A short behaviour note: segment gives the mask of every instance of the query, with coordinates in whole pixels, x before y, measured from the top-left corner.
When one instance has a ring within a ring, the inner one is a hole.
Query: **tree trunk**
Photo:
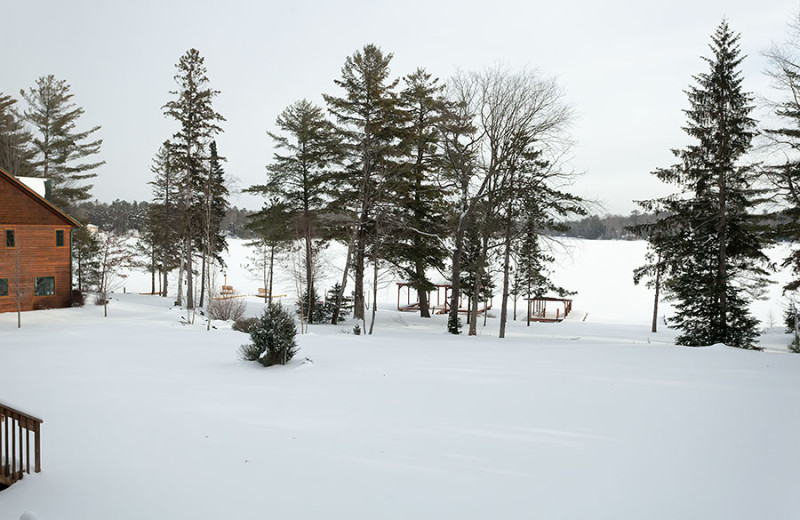
[[[655,292],[653,310],[652,325],[651,330],[652,334],[657,332],[657,327],[658,307],[660,295],[660,283],[662,271],[661,264],[661,257],[660,252],[657,259],[656,269]]]
[[[312,297],[314,293],[313,280],[313,260],[312,241],[310,233],[310,227],[306,219],[305,248],[306,285],[308,297],[307,323],[311,323],[313,315],[312,311],[316,302],[314,301]]]
[[[275,250],[275,246],[270,246],[270,258],[269,263],[268,280],[265,272],[265,301],[268,305],[272,305],[273,277]]]
[[[371,321],[368,334],[372,336],[375,321],[377,304],[377,298],[378,276],[379,272],[377,259],[374,264],[373,289],[373,298],[371,314]]]
[[[477,335],[477,316],[478,312],[479,296],[481,288],[481,269],[479,268],[476,272],[476,277],[474,291],[471,298],[470,319],[468,336],[472,336]]]
[[[202,256],[201,267],[201,288],[199,304],[200,307],[203,307],[205,296],[205,290],[206,286],[205,281],[206,280],[207,260],[208,255],[205,252]],[[210,299],[210,293],[209,296]]]
[[[727,327],[727,233],[727,215],[726,200],[727,194],[726,185],[726,181],[724,173],[720,173],[718,177],[719,199],[719,227],[718,229],[719,239],[717,283],[717,288],[719,299],[719,307],[720,311],[719,316],[721,337],[717,340],[726,344],[728,340]]]
[[[460,334],[457,327],[458,319],[458,311],[460,291],[461,258],[463,245],[464,227],[462,223],[465,215],[461,215],[458,226],[456,230],[455,244],[452,258],[451,295],[450,307],[448,317],[448,331],[452,334]]]
[[[207,277],[206,281],[208,290],[207,293],[208,297],[207,318],[207,331],[210,331],[211,327],[212,315],[211,311],[212,303],[212,285],[211,274],[212,270],[211,268],[211,264],[209,263],[207,271]],[[202,295],[201,298],[202,301]]]
[[[164,264],[162,267],[162,274],[163,278],[162,289],[162,297],[168,297],[168,277],[169,273],[166,267],[166,256],[164,260]]]
[[[156,293],[156,256],[155,247],[154,243],[151,247],[151,295],[157,294]]]
[[[365,321],[364,279],[366,249],[366,231],[362,225],[359,225],[358,234],[356,244],[354,272],[355,282],[354,306],[353,311],[355,319]]]
[[[194,295],[192,260],[190,239],[186,238],[184,246],[186,256],[185,260],[186,264],[186,309],[194,309]]]
[[[335,325],[338,323],[341,308],[343,301],[349,269],[352,257],[352,252],[354,245],[355,234],[352,234],[348,243],[345,266],[344,267],[342,276],[342,280],[339,293],[337,295],[336,305],[332,317],[331,323]]]
[[[485,272],[484,265],[485,267],[488,254],[488,239],[484,231],[484,235],[482,238],[482,245],[477,267],[476,272],[475,290],[474,291],[472,304],[471,319],[469,330],[469,336],[476,335],[478,306],[480,299],[480,294],[482,287],[482,279]],[[484,319],[486,316],[486,311],[484,311]],[[486,304],[488,307],[488,300]]]
[[[503,286],[501,306],[500,327],[499,338],[505,338],[506,324],[507,320],[509,291],[510,271],[511,235],[511,223],[510,221],[506,223],[505,247],[503,266],[504,271],[503,276]]]
[[[418,300],[420,312],[420,316],[424,318],[430,318],[431,316],[428,301],[428,293],[425,289],[418,286],[417,289]],[[415,266],[416,270],[416,280],[420,286],[425,279],[424,265],[421,261],[417,261]]]
[[[183,306],[183,295],[185,264],[185,258],[182,248],[180,254],[179,269],[178,288],[176,302],[178,306]]]

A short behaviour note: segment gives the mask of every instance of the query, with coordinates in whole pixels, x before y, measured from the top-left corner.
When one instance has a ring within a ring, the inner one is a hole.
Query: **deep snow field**
[[[32,474],[0,494],[0,520],[17,520],[26,511],[43,520],[212,519],[415,519],[795,519],[800,517],[800,355],[788,354],[779,319],[785,303],[776,284],[769,300],[754,303],[753,312],[764,321],[763,353],[723,347],[690,348],[673,346],[674,330],[651,333],[652,292],[631,282],[632,269],[643,261],[644,243],[570,240],[570,253],[559,253],[557,281],[578,292],[570,319],[558,324],[509,323],[508,338],[497,339],[499,304],[475,337],[446,335],[444,315],[427,320],[396,310],[397,292],[390,274],[382,278],[374,336],[352,335],[352,321],[338,326],[312,325],[308,335],[298,336],[300,352],[288,366],[265,368],[239,359],[237,349],[249,339],[221,321],[209,332],[199,314],[194,325],[181,324],[190,315],[167,299],[136,294],[150,290],[148,274],[133,273],[126,283],[126,294],[114,294],[107,319],[98,306],[23,313],[23,329],[16,329],[16,314],[0,314],[0,401],[43,419],[42,473]],[[245,269],[247,253],[242,241],[234,240],[226,275],[236,290],[254,294],[261,283]],[[285,304],[294,301],[295,288],[290,275],[276,273]],[[319,284],[327,289],[339,275],[335,252],[327,252],[330,276]],[[255,315],[264,304],[249,296],[248,312]]]

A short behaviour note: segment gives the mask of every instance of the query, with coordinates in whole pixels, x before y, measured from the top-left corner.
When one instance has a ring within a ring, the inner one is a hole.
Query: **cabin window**
[[[8,248],[15,248],[15,230],[5,230],[5,246]]]
[[[55,277],[39,277],[35,278],[34,296],[48,296],[55,295]]]
[[[0,297],[8,296],[8,279],[6,278],[0,278]]]
[[[64,247],[64,230],[57,230],[56,229],[55,234],[56,247]]]

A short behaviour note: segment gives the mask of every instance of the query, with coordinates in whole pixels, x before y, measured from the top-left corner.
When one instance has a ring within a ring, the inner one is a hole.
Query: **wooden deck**
[[[30,474],[31,466],[31,452],[33,452],[34,472],[41,472],[41,446],[40,437],[42,420],[4,405],[0,404],[0,485],[9,486],[23,478],[24,474]]]

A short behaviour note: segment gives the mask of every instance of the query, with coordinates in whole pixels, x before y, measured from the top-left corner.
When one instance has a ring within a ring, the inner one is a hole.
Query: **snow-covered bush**
[[[229,298],[221,299],[213,298],[209,300],[209,307],[208,311],[211,319],[227,321],[230,320],[235,321],[241,318],[246,313],[246,301],[242,298]]]
[[[296,342],[297,329],[293,317],[279,304],[268,306],[249,331],[251,343],[240,346],[240,353],[243,359],[250,361],[257,361],[264,366],[271,366],[277,364],[283,365],[292,359],[298,350]]]

